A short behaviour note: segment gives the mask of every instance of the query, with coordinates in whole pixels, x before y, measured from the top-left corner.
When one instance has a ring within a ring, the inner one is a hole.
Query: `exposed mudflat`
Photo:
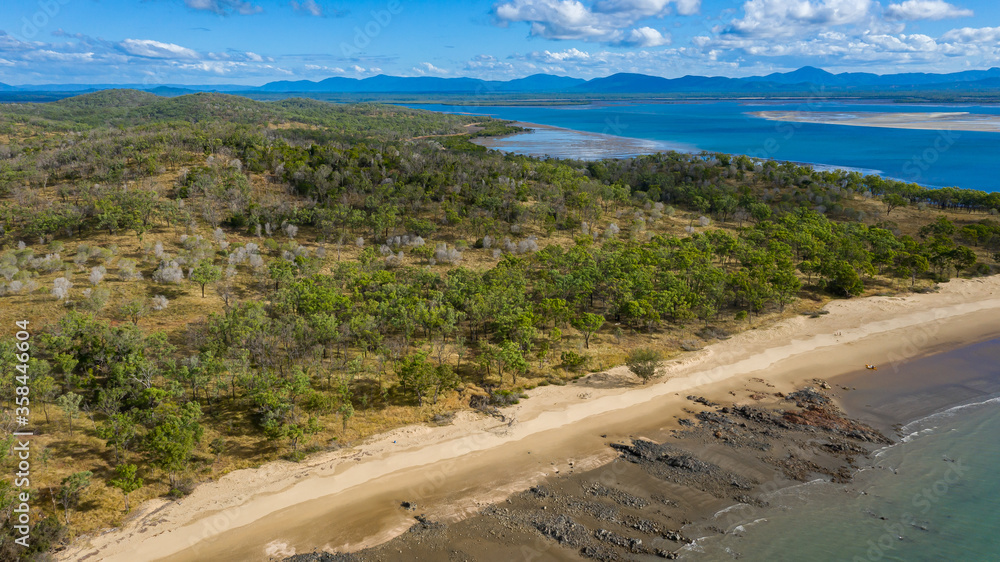
[[[927,130],[939,130],[1000,132],[1000,116],[989,114],[974,114],[965,112],[856,112],[780,111],[758,111],[749,114],[769,120],[809,123],[888,128]]]

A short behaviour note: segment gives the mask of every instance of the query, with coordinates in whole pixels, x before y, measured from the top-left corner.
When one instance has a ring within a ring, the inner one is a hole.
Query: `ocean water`
[[[1000,561],[1000,394],[983,394],[916,420],[901,428],[898,443],[878,450],[871,459],[858,461],[862,469],[849,484],[836,484],[820,480],[767,493],[768,506],[759,508],[739,504],[716,514],[712,525],[725,530],[726,534],[708,536],[687,547],[681,559],[695,561],[743,560],[776,562],[808,560],[814,562],[851,561]],[[919,369],[936,370],[943,379],[949,372],[946,367],[974,355],[978,359],[965,364],[984,377],[963,383],[971,390],[991,387],[983,382],[994,379],[1000,367],[994,359],[1000,343],[994,340],[920,360]]]
[[[770,121],[748,114],[757,111],[821,111],[855,113],[890,112],[960,112],[1000,115],[999,106],[956,104],[949,105],[822,102],[707,101],[666,103],[601,103],[579,106],[524,107],[508,106],[459,106],[422,104],[409,106],[436,111],[477,114],[560,127],[574,130],[640,139],[660,144],[659,148],[746,154],[757,157],[857,170],[929,186],[952,186],[1000,192],[1000,132],[929,131]],[[534,155],[553,155],[561,140],[556,135],[549,144],[534,142],[527,133],[502,140],[503,150]],[[589,157],[585,150],[576,156],[585,159]]]

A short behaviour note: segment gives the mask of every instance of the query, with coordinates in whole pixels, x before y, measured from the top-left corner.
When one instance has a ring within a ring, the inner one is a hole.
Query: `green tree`
[[[801,287],[801,282],[794,272],[794,266],[789,262],[780,266],[770,274],[769,280],[773,293],[777,299],[781,311],[783,312],[786,305],[792,302]]]
[[[423,351],[406,358],[400,363],[398,375],[400,383],[405,391],[413,394],[417,401],[419,406],[422,406],[425,395],[436,385],[436,368],[426,359],[429,352]]]
[[[129,498],[129,494],[143,487],[143,479],[136,476],[137,467],[133,464],[123,464],[116,467],[116,478],[109,480],[109,484],[113,487],[121,490],[123,494],[126,514],[130,512]]]
[[[210,283],[213,283],[221,279],[222,275],[221,268],[213,265],[210,260],[204,259],[198,262],[190,275],[190,279],[201,286],[202,298],[205,298],[205,286]]]
[[[350,400],[347,400],[342,402],[338,408],[338,412],[341,416],[342,420],[342,427],[344,432],[346,432],[348,421],[353,416],[355,412],[353,404]]]
[[[79,411],[83,396],[70,392],[60,396],[57,400],[57,404],[67,417],[70,435],[73,435],[73,420]]]
[[[510,341],[506,341],[501,344],[498,355],[504,367],[504,369],[512,374],[512,384],[516,386],[518,373],[525,373],[528,369],[528,363],[521,349],[515,342]]]
[[[278,259],[271,262],[268,266],[269,273],[271,278],[275,283],[275,290],[279,290],[281,283],[287,283],[294,279],[296,274],[296,268],[294,263],[282,259]]]
[[[139,320],[148,314],[149,310],[145,299],[138,298],[129,300],[121,304],[119,308],[119,312],[121,316],[131,321],[133,325],[137,325]]]
[[[105,440],[108,446],[113,448],[116,462],[126,461],[126,455],[137,435],[138,427],[131,413],[127,412],[112,413],[97,429],[98,437]]]
[[[585,312],[571,320],[571,325],[585,335],[585,347],[589,349],[589,343],[591,336],[603,326],[605,319],[602,315]]]
[[[537,309],[541,318],[545,321],[551,321],[554,328],[555,327],[569,319],[572,313],[566,301],[561,298],[545,298],[537,305]]]
[[[642,380],[644,385],[656,376],[656,372],[662,363],[662,356],[659,351],[651,348],[638,348],[629,353],[626,359],[626,365],[631,372]]]
[[[927,258],[921,254],[904,252],[899,255],[897,264],[896,273],[899,277],[911,277],[911,287],[915,285],[915,280],[917,276],[927,272],[930,268],[930,264]]]
[[[955,233],[956,229],[953,222],[948,219],[945,215],[940,215],[934,222],[924,226],[919,229],[918,233],[921,238],[925,238],[937,236],[950,236]]]
[[[886,206],[886,216],[888,216],[894,208],[904,207],[908,204],[908,200],[900,194],[894,193],[888,193],[881,199]]]
[[[182,407],[169,403],[161,405],[158,412],[154,412],[155,421],[153,426],[145,436],[145,446],[153,465],[168,473],[172,487],[176,487],[176,473],[185,467],[190,456],[203,434],[203,429],[199,422],[201,415],[200,406],[195,402],[188,402]]]
[[[978,259],[976,255],[970,248],[963,246],[957,246],[952,252],[952,262],[957,271],[967,270],[973,267]]]
[[[826,288],[829,292],[847,297],[856,296],[861,295],[864,291],[864,285],[856,270],[847,261],[841,260],[836,260],[829,267],[825,273]]]
[[[58,500],[65,510],[65,524],[70,525],[70,511],[78,505],[83,491],[91,485],[90,478],[94,474],[89,471],[82,471],[69,475],[63,479],[57,495]]]
[[[50,422],[47,410],[47,404],[51,402],[52,398],[57,391],[55,381],[52,377],[46,374],[42,376],[36,374],[31,381],[31,391],[38,399],[41,405],[46,419],[46,423]]]

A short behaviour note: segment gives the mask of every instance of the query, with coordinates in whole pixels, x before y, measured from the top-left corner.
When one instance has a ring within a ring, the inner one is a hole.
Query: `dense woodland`
[[[963,189],[930,189],[855,173],[817,171],[796,165],[729,155],[663,153],[626,160],[589,162],[536,159],[487,151],[469,139],[518,131],[505,122],[370,104],[336,105],[299,98],[266,103],[212,93],[166,98],[133,91],[108,91],[42,104],[0,106],[0,294],[3,298],[0,395],[5,436],[17,428],[13,416],[17,354],[14,321],[30,321],[30,385],[35,457],[33,548],[13,546],[8,524],[0,540],[0,559],[33,559],[77,535],[121,522],[130,508],[151,497],[181,498],[200,482],[234,469],[336,448],[402,423],[444,419],[458,408],[475,407],[488,414],[539,384],[554,384],[622,362],[625,348],[642,344],[676,354],[782,314],[814,311],[827,299],[929,288],[948,277],[992,274],[1000,257],[1000,194]],[[13,437],[8,437],[0,494],[0,519],[13,514]]]

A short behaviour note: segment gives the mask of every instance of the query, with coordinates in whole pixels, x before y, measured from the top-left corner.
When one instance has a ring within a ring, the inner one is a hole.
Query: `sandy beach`
[[[413,514],[399,508],[401,501],[413,502],[436,521],[457,521],[557,473],[581,472],[608,464],[618,454],[607,446],[609,441],[633,439],[677,427],[693,393],[718,402],[762,391],[789,392],[817,378],[866,380],[894,373],[893,366],[928,353],[1000,336],[1000,277],[947,282],[938,293],[835,301],[827,306],[828,314],[814,318],[799,316],[768,327],[749,330],[668,363],[660,383],[641,386],[621,367],[585,377],[571,384],[529,390],[530,398],[504,412],[505,421],[472,413],[461,413],[451,425],[441,427],[413,426],[397,429],[352,448],[316,456],[298,464],[281,462],[232,473],[215,482],[204,483],[180,502],[158,500],[144,504],[123,528],[78,540],[74,546],[56,555],[58,560],[267,560],[315,550],[352,551],[384,542],[413,526]],[[877,363],[879,372],[865,372],[865,363]],[[886,384],[907,385],[907,381],[888,377]],[[889,418],[872,421],[890,424]]]
[[[875,113],[850,113],[795,111],[760,111],[748,113],[754,116],[775,121],[843,125],[851,126],[927,130],[940,130],[990,132],[1000,132],[1000,116],[987,114],[973,114],[966,112],[897,112]]]

